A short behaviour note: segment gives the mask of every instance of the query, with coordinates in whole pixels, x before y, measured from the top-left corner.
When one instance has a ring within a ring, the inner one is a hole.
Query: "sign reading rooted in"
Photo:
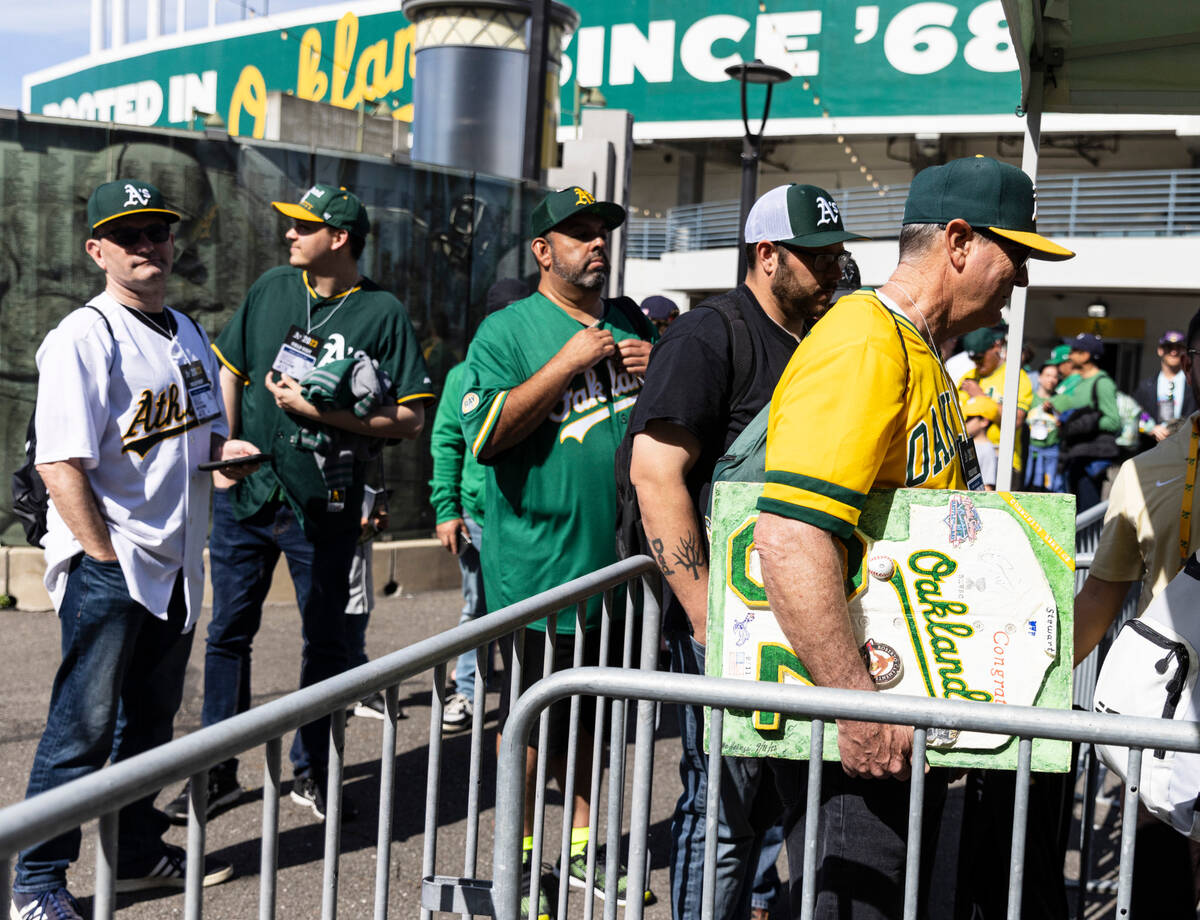
[[[1074,496],[905,489],[871,494],[853,536],[841,543],[850,620],[865,664],[880,691],[933,698],[1066,709],[1071,707],[1072,611],[1074,588]],[[713,500],[707,667],[708,675],[812,686],[811,678],[770,611],[754,539],[760,483],[717,483]],[[808,759],[810,723],[774,712],[730,710],[724,719],[724,754]],[[934,728],[928,736],[929,760],[935,765],[1016,768],[1016,741],[1010,736]],[[1039,740],[1034,743],[1034,769],[1059,773],[1069,768],[1069,744]],[[827,725],[824,758],[837,760],[836,725]]]

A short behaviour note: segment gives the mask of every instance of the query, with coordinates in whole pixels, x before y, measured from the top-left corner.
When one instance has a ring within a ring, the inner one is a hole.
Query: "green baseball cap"
[[[994,328],[989,327],[975,330],[963,336],[960,343],[969,356],[973,357],[984,354],[997,343],[1005,339],[1005,335]]]
[[[286,216],[298,220],[323,223],[333,228],[346,230],[355,236],[366,237],[370,230],[370,221],[365,207],[358,197],[342,188],[323,184],[317,184],[309,188],[298,204],[275,201],[271,205]]]
[[[945,224],[957,218],[1028,247],[1032,258],[1057,261],[1072,258],[1075,253],[1036,233],[1036,194],[1032,181],[1026,173],[1017,167],[982,155],[953,160],[943,165],[929,167],[918,173],[911,183],[902,224]]]
[[[1064,344],[1056,346],[1052,351],[1048,363],[1056,364],[1060,364],[1068,360],[1070,356],[1070,346]]]
[[[781,243],[807,248],[818,248],[850,240],[864,240],[869,238],[845,230],[840,214],[840,210],[832,195],[824,189],[812,185],[792,184],[771,189],[756,201],[747,216],[744,232],[745,242],[752,244],[762,241]]]
[[[151,213],[162,214],[168,223],[177,221],[181,218],[178,212],[166,208],[161,192],[152,184],[132,179],[118,179],[100,185],[93,192],[87,201],[87,220],[92,231],[108,221],[130,214]]]
[[[535,208],[530,219],[530,234],[533,239],[540,237],[568,218],[581,213],[598,215],[610,231],[625,223],[626,210],[614,202],[599,201],[588,191],[578,186],[571,186],[548,194]]]

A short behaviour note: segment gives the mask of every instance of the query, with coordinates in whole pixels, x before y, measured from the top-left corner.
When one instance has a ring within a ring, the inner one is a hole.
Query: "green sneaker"
[[[532,851],[526,851],[523,855],[521,881],[521,889],[520,914],[521,920],[550,920],[551,914],[551,908],[545,873],[541,873],[538,897],[538,908],[535,915],[531,909],[529,893],[532,882]]]
[[[570,858],[568,865],[568,884],[572,887],[587,889],[587,849]],[[594,881],[593,893],[603,901],[606,897],[606,891],[609,887],[606,881],[606,845],[601,845],[597,852]],[[618,906],[626,905],[627,885],[627,868],[623,862],[619,864],[619,874],[616,886],[616,898]],[[647,887],[643,894],[643,904],[652,904],[656,899],[652,891]],[[555,868],[556,875],[560,875],[560,867]]]

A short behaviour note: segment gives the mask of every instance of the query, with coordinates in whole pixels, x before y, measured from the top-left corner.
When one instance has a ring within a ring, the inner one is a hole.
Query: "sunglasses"
[[[143,227],[118,227],[101,235],[101,238],[106,238],[122,248],[127,248],[137,243],[143,235],[151,244],[160,244],[165,242],[169,239],[171,232],[169,225],[165,223],[156,223]]]
[[[1008,257],[1018,271],[1025,266],[1031,256],[1032,250],[1028,247],[1024,246],[990,231],[978,228],[973,228],[974,232],[987,239],[1000,248]]]
[[[852,258],[851,252],[845,251],[838,253],[816,253],[799,247],[778,243],[778,245],[810,263],[815,272],[824,273],[836,265],[839,272],[844,271]]]

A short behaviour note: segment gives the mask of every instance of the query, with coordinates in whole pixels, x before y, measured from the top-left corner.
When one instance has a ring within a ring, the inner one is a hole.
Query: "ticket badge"
[[[222,411],[204,367],[200,360],[180,364],[189,400],[189,404],[199,423],[203,424],[221,416]]]
[[[298,380],[303,379],[316,365],[318,352],[322,343],[321,339],[311,335],[296,325],[292,325],[272,365],[272,370]]]
[[[981,491],[985,490],[978,458],[973,441],[964,437],[960,437],[957,442],[957,451],[962,473],[967,484],[967,488],[972,491]]]

